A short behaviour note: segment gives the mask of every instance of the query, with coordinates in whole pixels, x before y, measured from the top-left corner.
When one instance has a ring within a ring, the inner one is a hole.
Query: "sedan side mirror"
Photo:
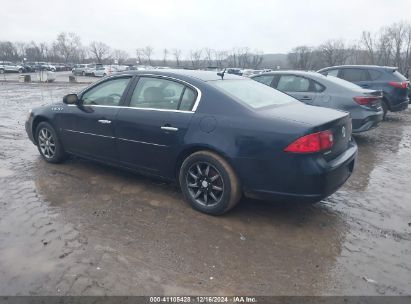
[[[63,97],[63,103],[68,104],[78,104],[79,102],[79,100],[78,95],[73,93],[74,94],[69,94]]]

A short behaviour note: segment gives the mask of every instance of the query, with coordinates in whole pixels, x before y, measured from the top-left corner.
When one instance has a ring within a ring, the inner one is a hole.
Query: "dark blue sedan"
[[[351,137],[351,119],[346,112],[306,105],[289,96],[256,81],[229,74],[201,71],[158,70],[154,71],[132,71],[105,78],[93,84],[79,93],[66,95],[62,102],[33,109],[26,123],[26,131],[44,159],[51,163],[61,162],[70,154],[170,180],[177,180],[187,201],[196,209],[209,214],[221,214],[235,206],[243,194],[250,197],[266,199],[291,199],[309,201],[318,201],[333,193],[345,182],[352,172],[358,148]]]

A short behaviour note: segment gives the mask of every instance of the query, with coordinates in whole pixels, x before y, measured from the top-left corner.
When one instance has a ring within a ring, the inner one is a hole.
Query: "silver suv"
[[[6,72],[16,72],[20,73],[24,72],[24,68],[21,65],[13,63],[9,61],[0,61],[0,74],[2,74]]]

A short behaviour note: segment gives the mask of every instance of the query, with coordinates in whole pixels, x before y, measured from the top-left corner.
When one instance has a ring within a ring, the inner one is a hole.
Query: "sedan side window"
[[[274,77],[274,75],[260,75],[262,76],[253,77],[253,80],[255,80],[261,83],[265,84],[269,86],[271,86],[272,81]]]
[[[369,80],[369,76],[367,70],[363,69],[354,69],[346,68],[348,69],[343,69],[341,78],[348,81],[352,82],[367,81]]]
[[[339,70],[337,69],[334,69],[326,71],[326,75],[337,77],[338,75]]]
[[[187,87],[186,86],[180,105],[179,110],[188,111],[190,111],[192,108],[196,99],[197,95],[193,90]]]
[[[159,78],[141,77],[139,80],[131,98],[130,107],[159,109],[180,110],[191,110],[192,107],[195,100],[196,94],[184,85],[174,81]]]
[[[309,91],[310,85],[310,81],[306,78],[293,75],[282,75],[279,80],[277,87],[278,90],[288,92],[305,92]]]
[[[106,81],[102,83],[97,85],[86,92],[82,96],[82,100],[84,105],[96,105],[117,106],[119,105],[121,98],[130,80],[130,76],[126,78],[118,78]]]

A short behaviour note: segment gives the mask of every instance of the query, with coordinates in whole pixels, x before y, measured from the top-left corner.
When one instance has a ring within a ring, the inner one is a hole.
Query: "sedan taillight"
[[[378,103],[378,102],[381,97],[371,96],[358,96],[353,98],[356,103],[360,105],[370,106],[375,104]]]
[[[403,82],[389,82],[389,85],[394,86],[392,87],[406,89],[408,86],[409,82],[405,81]]]
[[[331,149],[334,143],[334,139],[333,134],[331,130],[327,130],[320,132],[309,134],[299,138],[284,149],[285,152],[302,153],[314,153],[323,151]]]

